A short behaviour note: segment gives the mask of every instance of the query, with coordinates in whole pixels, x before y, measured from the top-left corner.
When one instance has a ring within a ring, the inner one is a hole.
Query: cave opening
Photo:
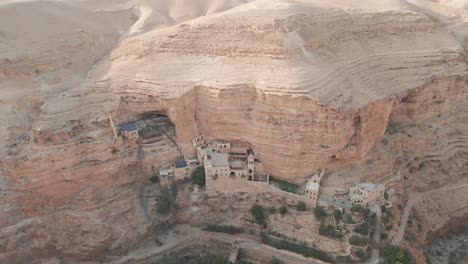
[[[154,138],[164,137],[165,136],[172,140],[170,141],[175,141],[176,135],[176,130],[175,126],[169,117],[165,113],[158,111],[152,111],[150,112],[146,112],[139,116],[137,121],[135,122],[137,126],[140,137],[144,140],[150,140]]]

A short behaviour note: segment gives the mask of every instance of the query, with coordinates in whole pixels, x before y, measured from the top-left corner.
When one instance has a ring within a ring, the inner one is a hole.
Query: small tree
[[[320,206],[318,206],[314,208],[314,213],[315,217],[319,220],[323,220],[327,215],[326,211]]]
[[[205,171],[203,166],[199,166],[201,167],[196,168],[193,172],[191,176],[192,178],[193,183],[200,186],[204,186],[205,184]]]
[[[154,184],[159,183],[159,177],[156,175],[152,175],[154,176],[149,177],[149,181]]]
[[[333,215],[336,222],[340,222],[342,220],[343,216],[342,211],[338,209],[336,209],[333,211]]]
[[[345,214],[344,222],[348,224],[354,224],[355,222],[351,215],[347,214]]]
[[[170,189],[163,189],[160,194],[156,196],[157,202],[157,212],[161,214],[166,215],[170,213],[177,208],[177,206],[176,201],[178,192],[177,187],[175,184],[171,184]]]
[[[271,259],[270,264],[284,264],[285,262],[279,259],[274,256],[273,255],[272,261]]]
[[[296,209],[299,211],[306,211],[307,207],[306,209],[306,204],[303,202],[301,201],[297,204]]]
[[[271,208],[270,206],[268,210],[270,214],[276,214],[277,211],[275,207],[272,206]]]
[[[265,218],[264,209],[262,206],[255,204],[250,210],[251,213],[255,219],[256,223],[263,226],[263,225],[267,224],[265,222]]]
[[[397,246],[393,246],[389,245],[391,246],[387,246],[383,249],[382,254],[385,260],[384,263],[387,264],[407,264],[411,263],[411,258],[412,260],[411,254],[408,250],[403,250]]]
[[[284,216],[288,211],[288,210],[285,206],[281,206],[283,207],[280,207],[279,211],[282,216]]]

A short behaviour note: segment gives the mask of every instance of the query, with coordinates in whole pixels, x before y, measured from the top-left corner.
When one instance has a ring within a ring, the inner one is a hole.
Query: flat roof
[[[181,161],[176,161],[175,164],[175,168],[182,168],[187,166],[187,162],[183,160]]]
[[[379,188],[383,188],[383,186],[382,184],[366,183],[360,183],[356,185],[358,187],[368,192],[370,192],[374,190]]]
[[[240,160],[235,160],[230,162],[230,166],[233,168],[243,168],[245,163],[246,162],[244,162]]]
[[[121,129],[124,131],[134,131],[138,130],[138,129],[135,123],[133,122],[129,123],[128,123],[121,126]]]
[[[306,190],[311,190],[318,191],[319,189],[320,184],[318,183],[314,183],[313,180],[309,180],[311,179],[307,180],[306,185]]]
[[[213,167],[229,166],[228,156],[229,155],[225,153],[221,153],[213,152],[211,155],[211,163]]]
[[[163,168],[159,169],[159,175],[162,176],[168,176],[170,172],[170,169],[166,169]]]

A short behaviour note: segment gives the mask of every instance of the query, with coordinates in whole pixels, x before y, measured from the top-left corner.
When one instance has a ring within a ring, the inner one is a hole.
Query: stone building
[[[200,165],[197,159],[192,160],[183,160],[177,161],[168,168],[159,168],[159,176],[160,186],[165,187],[163,186],[168,186],[171,182],[176,181],[182,180],[190,178],[193,171]]]
[[[132,122],[133,123],[128,123],[121,126],[121,134],[127,139],[135,139],[139,138],[138,128],[137,128],[136,124]]]
[[[320,170],[311,177],[311,178],[306,181],[306,185],[305,189],[304,194],[307,198],[311,200],[312,205],[316,205],[318,200],[320,184],[321,179],[323,178],[324,172],[325,171]]]
[[[352,205],[356,205],[369,206],[383,200],[384,198],[385,187],[383,184],[363,183],[359,183],[349,189],[349,196]]]
[[[181,180],[189,177],[190,169],[186,161],[185,160],[181,160],[176,162],[175,162],[173,166],[175,180]]]
[[[170,168],[160,168],[159,171],[159,183],[161,187],[165,187],[169,186],[173,179],[174,174],[173,176],[172,169]]]
[[[230,142],[224,141],[216,141],[211,144],[207,144],[198,140],[194,139],[197,144],[197,157],[200,162],[204,164],[206,184],[206,191],[239,192],[263,192],[268,189],[269,175],[260,170],[256,171],[256,167],[260,166],[260,162],[256,162],[255,157],[251,149],[241,145],[233,147]]]

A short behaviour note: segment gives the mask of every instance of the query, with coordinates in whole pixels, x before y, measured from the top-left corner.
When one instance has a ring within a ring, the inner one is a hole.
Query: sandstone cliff
[[[196,134],[204,134],[210,139],[240,140],[250,143],[267,171],[277,177],[300,183],[318,168],[327,168],[331,173],[323,183],[328,186],[348,185],[359,180],[387,181],[401,168],[402,175],[410,178],[409,182],[396,181],[395,187],[403,197],[406,190],[426,191],[462,181],[466,178],[467,128],[467,95],[464,29],[464,11],[446,11],[447,6],[431,2],[431,13],[417,5],[420,1],[318,1],[257,0],[253,1],[205,1],[199,5],[187,0],[185,4],[157,1],[100,1],[69,4],[60,2],[0,4],[0,25],[19,25],[0,30],[0,121],[1,170],[0,175],[0,262],[15,263],[39,262],[52,257],[78,261],[103,260],[108,256],[121,256],[149,239],[163,221],[154,211],[156,190],[147,180],[157,168],[181,157],[179,150],[168,137],[152,146],[135,147],[114,139],[108,117],[110,113],[117,123],[138,119],[148,113],[166,114],[174,124],[177,143],[187,156],[194,155],[190,141]],[[426,216],[437,229],[450,220],[443,216],[443,212],[463,214],[466,207],[446,204],[447,210],[433,214],[428,205]]]

